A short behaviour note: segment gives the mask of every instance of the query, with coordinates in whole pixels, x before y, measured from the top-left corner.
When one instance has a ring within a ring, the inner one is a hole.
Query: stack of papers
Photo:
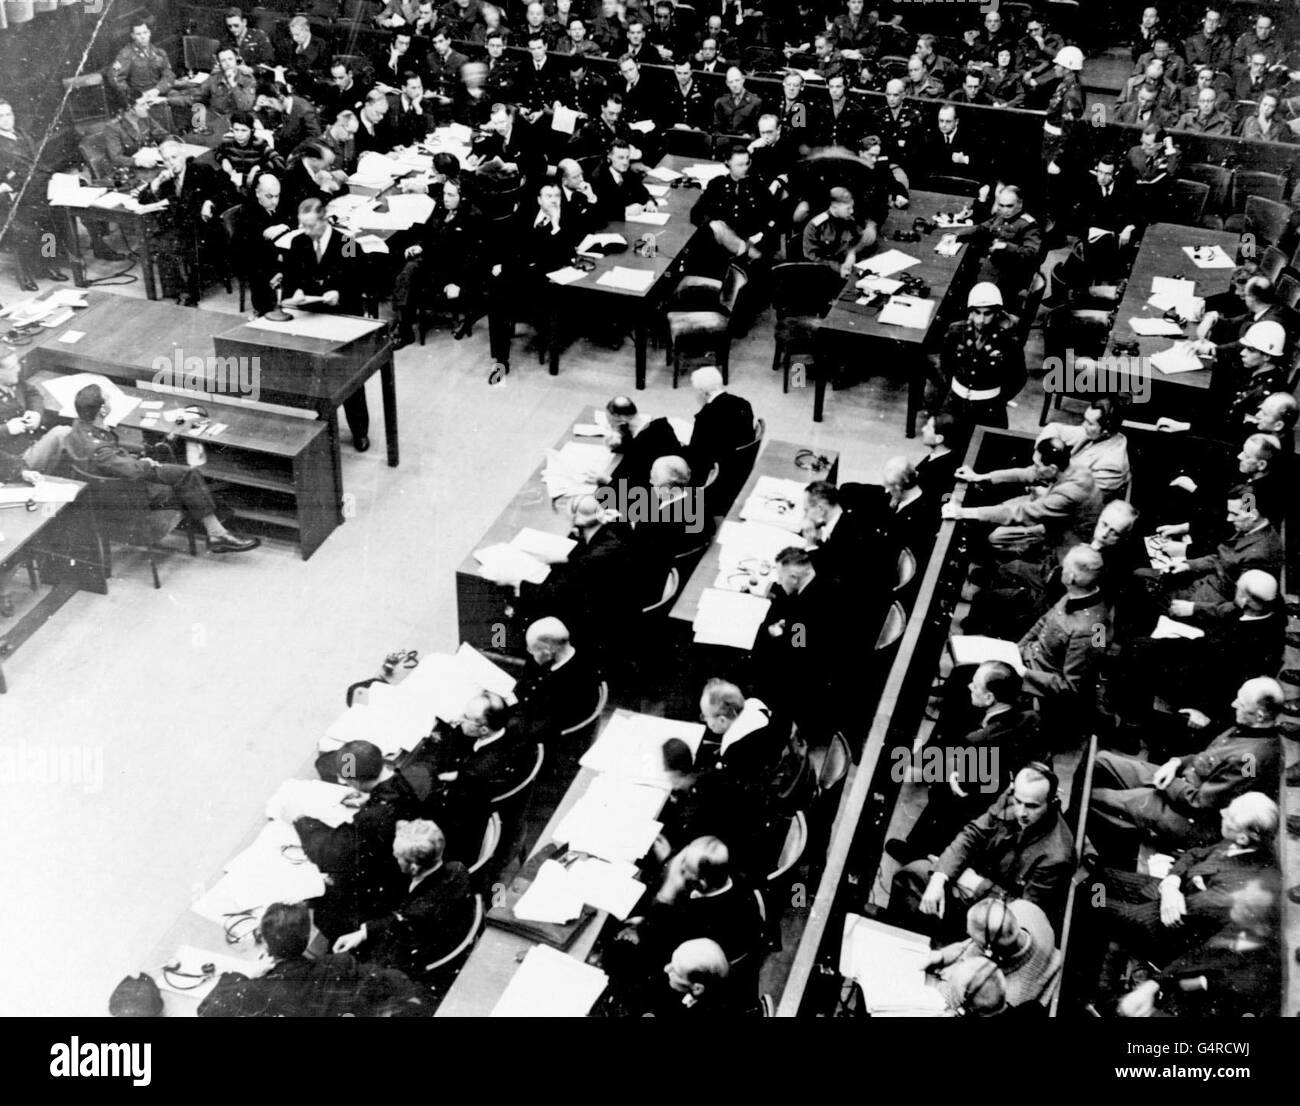
[[[1195,371],[1205,368],[1205,364],[1195,352],[1191,341],[1181,341],[1173,344],[1167,349],[1157,352],[1150,357],[1151,364],[1164,374],[1169,375]]]
[[[558,825],[551,838],[555,843],[567,844],[571,851],[587,853],[611,862],[622,861],[633,862],[644,856],[662,829],[661,823],[656,820],[665,800],[663,789],[609,775],[601,775],[596,777]]]
[[[943,1016],[947,1007],[939,989],[928,982],[924,967],[930,955],[929,941],[921,935],[850,913],[846,918],[841,950],[840,974],[859,983],[869,1012],[873,1016],[912,1017]]]
[[[396,178],[405,174],[409,170],[394,159],[374,151],[365,151],[360,155],[356,171],[346,179],[350,187],[372,188],[381,190],[389,187]]]
[[[105,419],[106,426],[113,427],[138,407],[141,401],[138,397],[128,396],[114,383],[102,375],[81,373],[61,376],[43,382],[42,387],[58,403],[60,417],[76,418],[74,402],[76,394],[83,388],[93,384],[99,386],[111,409]]]
[[[1015,643],[982,635],[955,635],[949,638],[949,649],[956,665],[976,665],[989,661],[1002,661],[1010,665],[1023,676],[1025,669],[1018,647]]]
[[[1182,337],[1184,333],[1182,325],[1163,318],[1150,318],[1138,316],[1129,317],[1128,323],[1134,334],[1144,337],[1159,336]]]
[[[549,575],[550,569],[548,565],[508,543],[497,543],[474,552],[474,556],[480,563],[482,576],[495,582],[517,586],[522,581],[540,585]]]
[[[889,276],[912,267],[921,263],[919,258],[913,257],[896,249],[889,249],[870,258],[857,262],[856,268],[864,272],[870,272],[880,276]]]
[[[561,496],[582,495],[594,492],[601,477],[607,477],[613,469],[614,455],[606,445],[570,441],[559,450],[548,450],[543,476],[549,494],[553,499]]]
[[[628,244],[626,239],[622,234],[609,232],[586,235],[577,247],[577,253],[592,253],[603,254],[608,246],[621,246],[626,248]]]
[[[758,522],[736,522],[732,520],[724,520],[717,534],[721,565],[725,568],[732,568],[748,563],[759,565],[766,564],[770,570],[775,558],[782,550],[792,546],[805,549],[806,542],[788,530]]]
[[[510,544],[516,548],[548,564],[564,562],[576,547],[577,543],[574,539],[541,531],[534,528],[526,527],[519,532]]]
[[[609,720],[597,740],[580,759],[580,765],[596,772],[605,773],[627,780],[652,784],[667,790],[670,784],[663,766],[663,743],[670,738],[678,738],[689,746],[694,756],[704,737],[704,724],[678,721],[618,710]]]
[[[422,719],[426,734],[431,727],[435,718],[451,724],[460,719],[470,698],[483,691],[491,691],[501,696],[508,703],[515,703],[515,680],[467,643],[462,643],[456,654],[433,654],[423,656],[415,669],[392,690],[403,699],[403,713]]]
[[[290,779],[284,781],[267,802],[266,817],[286,823],[292,821],[287,815],[292,812],[295,817],[311,817],[333,828],[351,821],[357,808],[343,803],[355,794],[352,788],[318,779]],[[293,809],[286,809],[286,804]]]
[[[695,643],[719,645],[746,650],[752,649],[757,634],[770,608],[770,600],[742,593],[712,588],[705,590],[700,599],[693,625]]]
[[[662,182],[666,184],[681,178],[683,174],[669,168],[663,167],[656,167],[648,170],[645,175],[647,179]]]
[[[570,883],[566,867],[554,860],[547,860],[541,866],[532,882],[513,907],[514,916],[520,920],[552,924],[564,924],[579,918],[585,903],[576,886]]]
[[[611,863],[594,857],[572,860],[565,864],[550,860],[544,861],[531,885],[517,901],[513,909],[515,917],[524,921],[563,925],[578,918],[587,904],[606,911],[622,921],[626,919],[645,892],[645,885],[638,880],[636,866],[627,862]]]
[[[532,948],[518,968],[490,1016],[495,1017],[586,1017],[605,988],[609,979],[604,972],[547,946],[537,945]]]
[[[639,293],[647,291],[658,277],[654,269],[635,269],[623,266],[615,266],[596,281],[598,285]]]
[[[923,330],[928,327],[937,306],[936,300],[922,299],[913,296],[893,295],[878,314],[878,322],[885,325],[896,325],[911,329]]]
[[[318,746],[322,751],[334,749],[349,741],[368,741],[380,748],[385,757],[392,758],[415,747],[433,728],[435,712],[409,692],[405,683],[398,685],[378,683],[369,686],[365,703],[354,701],[326,731]]]
[[[47,200],[51,206],[88,206],[108,192],[108,188],[98,187],[88,187],[83,185],[78,175],[74,173],[54,173],[50,178],[47,188]]]
[[[806,485],[800,481],[763,475],[759,477],[752,492],[741,509],[740,515],[743,520],[775,527],[794,534],[800,534],[804,522],[803,507]]]
[[[222,878],[192,905],[192,910],[220,925],[228,920],[226,915],[248,911],[259,912],[274,902],[298,902],[319,897],[325,893],[324,880],[318,868],[302,856],[300,840],[292,827],[281,822],[272,822],[266,826],[249,847],[230,861]]]
[[[571,266],[566,266],[547,274],[547,279],[554,283],[562,285],[570,284],[582,279],[587,275],[584,270]]]
[[[1183,247],[1183,251],[1193,262],[1198,268],[1211,269],[1233,268],[1235,263],[1230,255],[1219,245],[1215,245],[1207,247]]]
[[[1172,292],[1154,292],[1147,301],[1155,309],[1162,312],[1173,310],[1183,319],[1195,322],[1203,316],[1205,308],[1205,299],[1192,295],[1185,296]]]
[[[570,135],[574,134],[578,120],[578,112],[561,104],[557,103],[554,108],[551,129],[556,132]]]
[[[1196,640],[1204,637],[1204,631],[1196,627],[1172,619],[1166,616],[1160,615],[1150,635],[1152,639],[1175,639]]]
[[[0,487],[0,504],[29,503],[66,503],[74,501],[81,490],[76,482],[48,478],[44,478],[34,485],[20,484]]]
[[[856,287],[861,291],[868,293],[883,293],[887,295],[891,295],[903,286],[902,282],[888,277],[883,277],[873,273],[869,273],[857,282]]]
[[[698,181],[705,186],[714,179],[728,173],[726,166],[716,163],[705,163],[686,166],[682,171],[682,175]],[[664,180],[671,180],[671,177],[656,176],[655,179]],[[654,171],[649,175],[654,175]]]

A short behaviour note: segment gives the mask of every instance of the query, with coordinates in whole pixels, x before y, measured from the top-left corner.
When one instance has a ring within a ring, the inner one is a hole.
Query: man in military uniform
[[[1059,51],[1054,60],[1054,70],[1057,82],[1047,102],[1046,107],[1049,114],[1069,111],[1077,116],[1082,114],[1085,101],[1080,75],[1083,67],[1083,53],[1078,47],[1066,46]]]
[[[901,167],[906,174],[911,172],[914,153],[921,142],[925,130],[924,118],[918,106],[904,101],[904,84],[902,80],[892,79],[887,83],[885,91],[886,106],[873,120],[872,131],[880,137],[883,151],[893,163]]]
[[[1025,383],[1026,373],[1023,348],[1013,323],[1004,311],[1002,294],[994,283],[982,282],[974,286],[968,296],[968,318],[949,327],[944,337],[940,357],[940,369],[948,391],[942,407],[952,414],[965,434],[978,424],[1004,428],[1008,426],[1007,403],[1017,395]]]
[[[839,146],[856,151],[859,138],[866,132],[868,125],[866,113],[847,97],[848,77],[841,72],[828,78],[827,84],[829,104],[822,117],[822,138],[825,145]]]
[[[1019,188],[1009,184],[998,191],[995,198],[994,216],[975,227],[968,240],[972,247],[983,254],[977,280],[995,283],[1005,297],[1018,296],[1029,284],[1042,252],[1041,228],[1034,217],[1023,210],[1023,199]]]
[[[136,172],[157,167],[161,160],[157,147],[168,133],[150,114],[150,99],[146,93],[135,98],[132,104],[107,125],[103,133],[109,159],[115,168],[125,168]]]
[[[274,62],[274,51],[269,38],[262,30],[248,26],[247,20],[239,8],[233,7],[226,10],[224,20],[228,35],[222,46],[229,46],[235,49],[243,65],[254,71],[258,65],[272,66]]]
[[[185,97],[173,90],[175,77],[169,60],[164,52],[151,44],[151,30],[149,24],[142,19],[131,27],[131,42],[120,50],[110,69],[110,80],[129,104],[141,94],[152,91],[156,92],[155,99],[165,98],[170,102],[183,103]]]
[[[1175,125],[1175,130],[1186,131],[1212,137],[1230,137],[1233,129],[1233,120],[1219,109],[1218,102],[1219,92],[1211,84],[1198,89],[1196,108],[1185,112],[1179,117]]]
[[[54,266],[54,255],[48,248],[59,240],[59,225],[47,203],[47,191],[52,169],[42,162],[41,153],[31,136],[17,127],[13,107],[6,101],[0,100],[0,229],[5,229],[5,241],[16,254],[19,268],[18,282],[23,291],[37,291],[36,278],[65,281],[69,278]]]
[[[685,58],[674,63],[674,80],[669,86],[667,92],[667,106],[664,110],[664,123],[675,128],[689,128],[708,130],[710,107],[698,83],[693,78],[690,59]]]
[[[1139,144],[1132,146],[1128,152],[1129,173],[1140,213],[1147,223],[1160,221],[1162,211],[1172,192],[1180,157],[1171,137],[1157,124],[1148,124],[1143,130]]]
[[[751,154],[745,145],[735,144],[726,156],[727,173],[709,182],[702,195],[691,211],[691,220],[697,226],[708,226],[720,250],[729,257],[746,262],[758,261],[774,244],[774,201],[768,190],[758,178],[750,176]]]
[[[833,296],[840,290],[844,280],[850,273],[859,255],[875,245],[878,230],[874,223],[856,218],[853,194],[846,188],[838,186],[830,189],[830,202],[828,208],[815,216],[805,225],[802,238],[804,259],[822,263],[826,268],[827,299]]]
[[[259,539],[238,537],[227,531],[215,514],[215,504],[204,478],[198,470],[187,465],[160,463],[154,459],[133,454],[119,443],[116,433],[103,424],[109,407],[98,385],[90,385],[78,391],[74,399],[76,420],[64,443],[64,448],[77,466],[96,475],[116,479],[146,482],[151,502],[156,509],[179,507],[206,531],[209,552],[220,553],[248,551],[261,545]]]

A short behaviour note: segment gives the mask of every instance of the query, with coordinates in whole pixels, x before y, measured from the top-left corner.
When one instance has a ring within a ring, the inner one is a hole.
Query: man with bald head
[[[600,220],[597,214],[597,196],[591,184],[585,180],[584,172],[578,161],[572,158],[565,158],[558,162],[557,166],[561,187],[561,224],[584,234],[593,229]]]
[[[981,265],[976,280],[996,283],[1007,300],[1017,296],[1027,288],[1040,260],[1043,249],[1041,227],[1033,216],[1024,210],[1023,196],[1019,187],[1008,185],[996,191],[993,217],[975,227],[968,240],[974,249],[982,255]]]
[[[739,1014],[745,1006],[742,999],[728,983],[730,964],[720,945],[708,938],[692,938],[678,945],[664,969],[667,987],[654,1009],[656,1016],[709,1015]]]
[[[713,133],[729,135],[756,135],[758,118],[762,111],[763,103],[760,97],[746,88],[744,74],[738,67],[733,66],[727,70],[725,79],[727,91],[716,99],[713,106]]]
[[[590,650],[576,648],[571,641],[569,629],[558,617],[546,616],[533,622],[526,629],[525,642],[529,658],[515,686],[515,692],[526,729],[540,740],[554,739],[564,730],[586,719],[595,707],[600,678]]]
[[[727,391],[720,370],[714,366],[704,366],[692,372],[691,383],[700,408],[695,415],[692,434],[685,455],[697,484],[704,484],[714,466],[718,466],[718,476],[706,492],[709,515],[725,514],[748,475],[754,456],[739,456],[736,451],[755,440],[755,418],[752,406],[748,401]]]
[[[1162,847],[1183,849],[1214,838],[1219,811],[1248,790],[1277,795],[1282,761],[1278,722],[1285,696],[1281,685],[1272,677],[1257,676],[1242,683],[1232,704],[1236,720],[1200,752],[1168,758],[1161,765],[1110,751],[1097,754],[1087,834],[1104,859],[1116,867],[1135,867],[1137,847],[1143,839],[1155,839]]]
[[[916,168],[924,143],[925,120],[919,108],[913,103],[905,99],[905,86],[903,80],[895,78],[887,82],[885,89],[885,107],[873,115],[869,131],[880,137],[884,155],[893,163],[909,174]]]
[[[285,212],[281,205],[281,186],[279,178],[270,172],[258,175],[252,196],[242,202],[237,215],[230,256],[234,271],[247,282],[254,312],[263,314],[275,307],[275,289],[280,285],[281,252],[274,242],[296,225],[296,213]]]

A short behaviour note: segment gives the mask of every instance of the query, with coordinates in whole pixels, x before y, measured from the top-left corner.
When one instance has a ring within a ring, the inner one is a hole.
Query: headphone
[[[1040,760],[1031,760],[1022,766],[1021,772],[1027,769],[1036,772],[1045,778],[1050,786],[1046,801],[1050,805],[1056,801],[1059,788],[1059,779],[1050,765]]]
[[[223,924],[225,941],[230,945],[237,945],[251,936],[255,943],[260,943],[261,939],[259,918],[252,908],[240,911],[230,912],[222,915],[225,920]]]
[[[181,970],[181,964],[179,960],[172,960],[162,966],[161,971],[165,981],[173,990],[186,991],[199,989],[216,975],[216,967],[214,963],[208,962],[202,964],[198,973],[185,972]],[[178,983],[177,980],[189,980],[195,982],[183,983]]]
[[[806,448],[798,451],[793,462],[799,468],[819,472],[826,470],[830,467],[830,461],[828,457]]]

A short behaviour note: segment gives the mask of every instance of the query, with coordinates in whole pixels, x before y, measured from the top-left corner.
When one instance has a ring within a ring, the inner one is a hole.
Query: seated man
[[[1071,878],[1075,870],[1074,839],[1057,802],[1058,779],[1048,766],[1034,762],[1021,769],[1014,782],[981,816],[965,826],[933,865],[928,859],[915,861],[899,870],[894,878],[888,913],[892,921],[920,932],[956,938],[965,931],[966,914],[975,903],[991,894],[1025,899],[1040,907],[1059,933]]]
[[[1271,521],[1263,516],[1254,496],[1235,488],[1227,501],[1227,519],[1233,530],[1233,536],[1220,543],[1214,553],[1175,562],[1161,581],[1171,601],[1183,600],[1191,603],[1193,611],[1204,611],[1234,599],[1238,577],[1249,568],[1259,569],[1275,577],[1280,575],[1283,553],[1281,538]],[[1187,543],[1166,544],[1165,550],[1172,558],[1186,551]],[[1186,533],[1186,527],[1167,528],[1167,537],[1177,537],[1176,529]]]
[[[946,503],[942,507],[943,518],[974,520],[993,525],[987,540],[994,549],[1023,551],[1034,548],[1059,550],[1090,539],[1102,507],[1101,496],[1091,472],[1073,457],[1069,447],[1058,438],[1048,438],[1036,443],[1033,464],[1024,468],[997,470],[981,474],[964,465],[957,470],[957,477],[971,483],[1021,483],[1029,486],[1028,493],[999,503],[970,507]]]
[[[391,849],[401,874],[410,882],[392,911],[371,916],[354,931],[339,936],[332,945],[336,956],[364,946],[366,955],[376,963],[396,969],[415,979],[423,978],[427,967],[458,946],[465,936],[474,917],[474,900],[466,867],[457,861],[444,861],[446,839],[435,822],[424,820],[398,820]]]
[[[41,436],[45,407],[40,389],[29,381],[21,381],[22,362],[16,352],[10,351],[0,355],[0,483],[27,480],[27,474],[34,474],[28,482],[34,482],[40,473],[55,474],[61,465],[64,440],[70,432],[67,427],[55,427]]]
[[[830,202],[828,208],[809,220],[803,231],[803,251],[805,259],[823,263],[829,269],[825,283],[827,301],[832,298],[843,288],[843,280],[849,276],[859,256],[868,253],[875,244],[877,228],[872,222],[864,222],[855,218],[853,194],[846,188],[837,186],[830,189]]]
[[[894,457],[887,461],[882,471],[882,484],[885,495],[882,501],[882,513],[879,524],[890,556],[896,558],[905,549],[911,552],[916,560],[918,572],[923,572],[940,525],[940,502],[925,494],[916,467],[906,457]]]
[[[235,222],[231,256],[232,266],[247,281],[253,310],[260,315],[270,311],[276,305],[276,290],[282,283],[280,250],[275,244],[278,239],[290,231],[294,217],[281,209],[281,185],[278,177],[270,173],[259,174],[252,196],[241,203]]]
[[[629,511],[642,561],[651,572],[661,571],[665,577],[679,558],[698,557],[710,540],[714,523],[704,508],[703,491],[694,485],[691,468],[681,456],[665,454],[652,463],[645,499],[637,497],[629,501]]]
[[[605,411],[610,430],[606,438],[606,445],[621,458],[615,474],[617,482],[629,489],[650,487],[650,467],[659,458],[665,456],[680,456],[683,450],[671,425],[664,416],[651,418],[641,412],[631,397],[619,395],[609,399]]]
[[[306,903],[276,903],[267,906],[257,927],[272,965],[254,978],[234,972],[223,972],[215,987],[198,1006],[198,1017],[322,1017],[371,1016],[390,1003],[424,1008],[423,991],[402,972],[360,962],[345,953],[308,958],[306,954],[312,931],[312,917]]]
[[[289,306],[314,296],[313,309],[361,315],[363,278],[359,253],[328,223],[321,200],[313,198],[302,201],[297,209],[298,235],[292,240],[286,253],[282,279],[283,287],[291,293],[284,301]],[[343,404],[355,449],[362,453],[369,449],[369,412],[364,386],[357,389]]]
[[[1122,430],[1124,411],[1120,401],[1103,395],[1085,408],[1082,425],[1050,423],[1039,430],[1038,441],[1050,438],[1057,438],[1071,449],[1072,463],[1087,467],[1104,499],[1110,499],[1122,494],[1129,482],[1130,470],[1127,439]]]
[[[967,240],[982,258],[977,280],[995,283],[1002,292],[1004,299],[1017,297],[1027,288],[1038,265],[1043,248],[1041,228],[1036,219],[1025,210],[1021,191],[1018,187],[1008,185],[996,192],[994,216],[976,226]]]
[[[809,543],[813,565],[828,583],[842,592],[859,595],[873,610],[883,601],[883,592],[893,587],[894,565],[892,557],[879,537],[879,521],[871,509],[879,504],[868,503],[848,504],[841,490],[827,481],[814,481],[806,486],[803,506],[804,524],[801,536]]]
[[[700,715],[706,726],[706,735],[697,755],[697,765],[718,772],[738,785],[760,791],[768,784],[787,743],[788,728],[773,723],[771,710],[759,699],[745,696],[739,687],[725,680],[712,679],[705,685],[700,702]]]
[[[597,197],[595,208],[600,220],[608,222],[622,221],[629,216],[657,210],[655,202],[646,188],[641,174],[631,168],[631,146],[625,142],[616,139],[609,148],[605,162],[598,166],[592,174],[591,186]]]
[[[750,175],[752,156],[746,146],[737,143],[726,155],[727,173],[710,181],[691,211],[691,220],[695,225],[708,227],[721,255],[728,260],[757,261],[775,247],[775,201],[761,180]]]
[[[587,718],[596,704],[600,676],[587,650],[579,650],[571,643],[569,630],[559,618],[544,616],[527,627],[525,641],[529,657],[514,689],[524,730],[532,738],[544,742],[558,738],[562,730],[572,727]]]
[[[703,483],[714,466],[719,466],[718,478],[706,491],[710,516],[725,515],[748,475],[735,451],[755,440],[755,419],[752,406],[748,401],[727,391],[720,371],[714,366],[704,366],[691,373],[691,383],[700,406],[694,417],[692,433],[685,454],[697,483]]]
[[[378,747],[367,741],[352,741],[317,759],[317,770],[322,779],[352,788],[363,804],[351,821],[332,827],[313,817],[303,815],[290,801],[283,804],[277,816],[296,828],[306,857],[331,878],[324,896],[315,903],[315,926],[330,939],[353,929],[364,919],[385,908],[398,891],[399,877],[391,855],[394,831],[399,819],[417,816],[422,800],[415,783],[427,787],[423,773],[397,772],[385,762]]]
[[[938,726],[929,741],[944,748],[947,779],[928,788],[926,804],[906,840],[897,838],[886,841],[885,852],[903,865],[941,850],[965,824],[988,808],[989,791],[1000,791],[1011,785],[1020,767],[1043,756],[1039,714],[1023,701],[1023,678],[1008,663],[989,660],[977,666],[968,685],[970,706],[979,713],[978,727],[958,736],[955,721],[943,728],[954,733],[954,741],[948,742]],[[980,754],[985,750],[999,774],[996,779],[976,780]]]
[[[962,436],[953,416],[946,411],[928,412],[921,425],[921,440],[928,451],[915,465],[919,485],[932,503],[941,503],[950,498],[956,479],[955,472],[960,463],[963,447]]]
[[[656,1016],[701,1015],[734,1016],[743,1013],[747,1005],[728,983],[730,964],[721,946],[707,937],[686,940],[676,948],[664,969],[667,988],[653,1008]]]
[[[967,938],[934,951],[927,964],[927,970],[940,971],[972,958],[987,957],[999,966],[1003,974],[1007,1008],[1025,1007],[1029,1011],[1046,1014],[1056,988],[1062,964],[1051,922],[1040,907],[1027,900],[1008,901],[990,897],[977,901],[966,916]]]
[[[245,552],[259,547],[260,539],[239,537],[229,532],[216,516],[216,504],[200,471],[187,465],[162,463],[150,457],[136,455],[120,444],[116,432],[106,427],[104,420],[109,411],[108,403],[98,385],[89,385],[77,392],[74,401],[76,420],[62,447],[77,467],[96,476],[143,482],[147,485],[151,504],[156,509],[179,508],[206,531],[208,550],[213,553]]]
[[[1276,794],[1281,764],[1278,718],[1285,698],[1280,683],[1263,675],[1242,683],[1234,702],[1235,724],[1216,737],[1202,752],[1172,758],[1159,765],[1107,750],[1097,754],[1087,834],[1102,856],[1118,867],[1132,867],[1139,842],[1144,836],[1174,847],[1189,848],[1212,832],[1218,812],[1240,794],[1253,790]]]
[[[159,276],[166,296],[174,296],[185,305],[196,306],[200,293],[200,266],[219,250],[216,239],[220,229],[216,217],[230,198],[229,181],[215,166],[201,161],[191,161],[179,139],[169,135],[158,147],[164,168],[137,198],[146,203],[168,201],[169,210],[157,236],[156,255],[159,260]]]
[[[1103,868],[1098,874],[1107,894],[1090,900],[1095,937],[1113,940],[1124,950],[1160,967],[1219,932],[1230,921],[1231,893],[1252,880],[1277,870],[1273,846],[1280,818],[1276,802],[1258,790],[1241,793],[1219,812],[1220,841],[1183,852],[1163,879],[1122,869]]]

